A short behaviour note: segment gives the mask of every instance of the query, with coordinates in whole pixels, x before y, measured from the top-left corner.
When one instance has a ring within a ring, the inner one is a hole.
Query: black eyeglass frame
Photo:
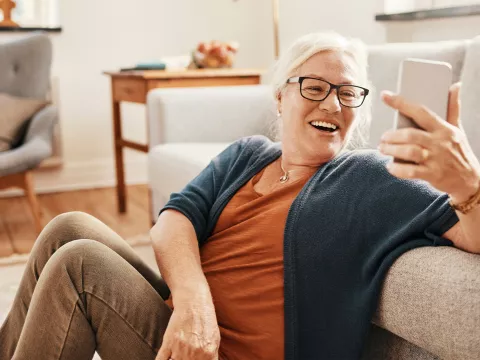
[[[360,86],[348,84],[333,84],[323,79],[316,78],[312,77],[292,77],[286,80],[287,84],[295,83],[299,83],[299,90],[302,97],[308,100],[313,101],[318,101],[316,102],[324,101],[330,94],[333,89],[337,90],[336,95],[338,100],[341,105],[350,108],[357,108],[364,104],[365,99],[369,93],[369,89]],[[311,99],[305,96],[304,95],[302,89],[302,84],[305,79],[319,80],[329,84],[329,90],[326,95],[323,99]],[[355,87],[363,90],[364,92],[362,101],[359,105],[355,106],[349,106],[344,104],[340,98],[338,89],[344,86]]]

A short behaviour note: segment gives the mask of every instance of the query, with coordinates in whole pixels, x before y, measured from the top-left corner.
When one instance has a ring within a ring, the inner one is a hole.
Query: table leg
[[[156,221],[155,217],[154,219],[152,208],[153,210],[152,192],[151,188],[149,186],[148,191],[148,204],[149,218],[151,226],[155,225]]]
[[[118,210],[121,214],[126,212],[126,191],[124,175],[124,168],[123,147],[121,143],[122,139],[121,115],[120,110],[120,102],[114,100],[113,105],[113,117],[114,139],[115,152],[116,174],[117,181],[116,186],[117,196]]]

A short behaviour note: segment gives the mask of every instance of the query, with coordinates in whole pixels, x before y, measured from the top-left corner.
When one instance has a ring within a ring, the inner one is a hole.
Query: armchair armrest
[[[25,139],[24,143],[20,146],[14,149],[0,153],[0,176],[22,172],[36,167],[40,162],[50,156],[52,152],[52,141],[54,126],[58,118],[56,106],[48,106],[35,114],[30,123]]]
[[[29,126],[25,139],[25,143],[29,142],[35,138],[39,138],[47,143],[51,146],[53,135],[54,126],[58,120],[58,111],[56,107],[52,105],[49,105],[44,108],[34,115]]]
[[[147,108],[149,123],[149,143],[151,147],[162,143],[185,142],[232,142],[240,137],[258,134],[268,135],[276,113],[271,87],[263,85],[254,85],[252,86],[239,86],[169,89],[156,89],[149,92],[147,99]]]
[[[375,324],[444,359],[480,359],[480,255],[471,254],[452,247],[426,247],[409,251],[397,259],[386,276],[377,312],[373,320]]]

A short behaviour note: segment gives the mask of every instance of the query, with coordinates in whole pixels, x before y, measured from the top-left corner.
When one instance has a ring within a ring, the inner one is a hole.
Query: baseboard
[[[70,191],[97,188],[112,187],[116,185],[116,177],[114,163],[113,159],[100,159],[92,161],[66,164],[58,169],[34,171],[35,187],[37,194]],[[147,183],[147,156],[139,156],[125,161],[125,174],[126,184],[130,185],[143,184]],[[0,192],[0,197],[10,197],[24,195],[22,190],[16,189],[9,189]]]

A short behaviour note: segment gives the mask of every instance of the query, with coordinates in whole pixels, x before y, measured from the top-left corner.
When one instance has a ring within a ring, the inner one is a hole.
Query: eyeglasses
[[[331,94],[332,89],[336,89],[336,94],[340,104],[346,107],[353,108],[360,107],[364,101],[369,92],[369,90],[360,86],[344,84],[336,85],[321,79],[309,77],[292,77],[287,80],[287,84],[292,83],[300,83],[300,95],[306,99],[314,101],[323,101]]]

